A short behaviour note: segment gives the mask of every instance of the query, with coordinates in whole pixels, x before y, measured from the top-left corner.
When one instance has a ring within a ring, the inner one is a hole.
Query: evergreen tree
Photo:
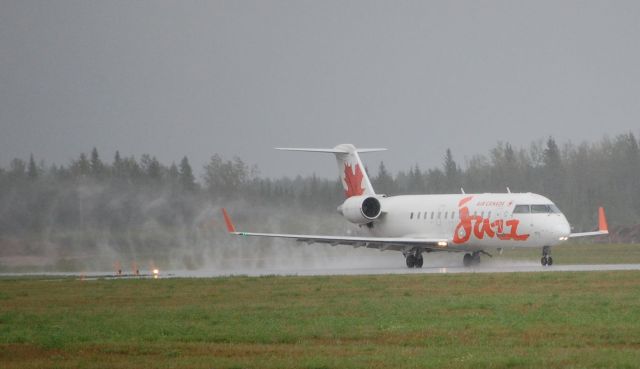
[[[155,183],[161,183],[163,173],[163,169],[161,165],[154,155],[154,158],[148,154],[144,154],[141,156],[140,163],[141,169],[148,179]]]
[[[188,191],[192,191],[196,189],[195,176],[194,178],[193,172],[188,160],[187,156],[184,156],[180,163],[179,172],[179,180],[181,185],[184,189]]]
[[[412,168],[411,168],[408,174],[408,193],[413,194],[420,194],[425,192],[424,185],[424,180],[422,172],[417,164]]]
[[[25,162],[21,159],[17,158],[15,158],[11,161],[10,165],[9,176],[15,179],[20,179],[25,177],[26,173],[26,166]]]
[[[81,153],[79,159],[71,164],[71,168],[73,175],[77,177],[84,177],[90,174],[90,170],[91,166],[89,161],[85,153]]]
[[[552,137],[549,137],[543,153],[543,171],[542,176],[543,190],[542,192],[552,198],[558,199],[562,198],[563,184],[563,180],[562,161],[560,151],[555,141]]]
[[[101,178],[104,176],[104,172],[105,170],[104,165],[100,158],[96,147],[94,147],[91,152],[89,166],[90,164],[90,171],[92,175],[93,176],[97,178]]]
[[[557,170],[561,168],[561,158],[560,151],[555,141],[551,136],[547,141],[546,147],[544,151],[543,158],[543,162],[545,169],[551,170],[553,171]]]
[[[112,175],[116,178],[120,178],[124,176],[124,172],[125,170],[123,161],[118,150],[115,152],[112,168]]]
[[[447,147],[446,151],[443,165],[444,171],[444,175],[446,179],[446,189],[449,191],[453,191],[458,192],[460,183],[459,180],[459,170],[458,166],[454,160],[451,150]]]
[[[381,193],[391,195],[395,192],[394,180],[386,168],[382,160],[379,165],[378,170],[377,176],[373,180],[373,184],[374,188],[377,193]]]
[[[168,180],[171,185],[178,184],[180,181],[180,174],[178,168],[175,163],[176,162],[173,162],[168,169],[166,175]]]
[[[38,175],[38,169],[35,162],[33,155],[32,153],[30,156],[27,172],[27,176],[30,180],[34,180],[37,179]]]

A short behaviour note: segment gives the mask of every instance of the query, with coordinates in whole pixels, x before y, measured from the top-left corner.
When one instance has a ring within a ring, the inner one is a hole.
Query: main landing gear
[[[551,266],[553,263],[553,259],[551,256],[551,250],[550,246],[544,246],[542,251],[542,255],[541,262],[542,266]]]
[[[405,254],[406,264],[408,268],[422,268],[423,264],[423,260],[422,253],[419,251],[413,251]]]
[[[492,257],[492,254],[489,253],[483,250],[479,250],[481,251],[475,251],[472,253],[466,253],[463,258],[463,265],[466,267],[474,266],[480,264],[480,255],[483,254],[488,255],[486,256]]]
[[[463,258],[463,266],[468,267],[480,264],[480,252],[476,251],[477,252],[470,253],[466,253]]]

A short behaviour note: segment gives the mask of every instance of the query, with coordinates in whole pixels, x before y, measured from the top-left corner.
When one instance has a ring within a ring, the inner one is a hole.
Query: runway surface
[[[301,268],[247,269],[237,268],[230,270],[224,270],[204,269],[191,271],[185,270],[178,270],[160,271],[157,278],[205,278],[231,276],[323,276],[356,275],[414,274],[450,274],[473,273],[542,273],[565,272],[608,271],[640,270],[640,264],[606,264],[584,265],[554,265],[550,267],[544,267],[538,264],[523,262],[507,262],[503,261],[488,263],[474,267],[467,268],[457,264],[438,266],[427,266],[420,269],[411,269],[404,267],[358,267],[350,268],[341,266],[336,268],[326,267]],[[153,274],[129,275],[123,275],[119,276],[113,273],[107,272],[75,273],[57,272],[55,273],[1,273],[0,277],[45,276],[53,278],[68,277],[75,277],[88,280],[105,278],[110,279],[147,278],[155,278]]]
[[[490,264],[467,268],[459,265],[441,266],[430,266],[419,269],[410,269],[405,267],[391,268],[383,268],[377,267],[373,268],[325,268],[303,269],[273,269],[218,271],[173,271],[168,273],[175,277],[214,277],[236,275],[258,276],[279,275],[318,276],[345,275],[373,275],[396,274],[450,274],[473,273],[496,273],[549,272],[611,271],[630,270],[640,270],[640,264],[608,264],[586,265],[556,265],[549,267],[527,263],[519,264],[494,263]]]

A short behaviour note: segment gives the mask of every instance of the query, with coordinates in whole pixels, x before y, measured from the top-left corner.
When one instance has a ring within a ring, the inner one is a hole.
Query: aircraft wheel
[[[471,254],[467,253],[466,253],[463,258],[463,265],[466,267],[472,266],[471,265],[473,261],[473,258]]]
[[[481,260],[480,257],[480,253],[476,253],[472,254],[472,264],[475,265],[479,265]]]
[[[412,268],[416,265],[416,261],[417,261],[415,256],[411,254],[410,254],[406,256],[406,264],[408,268]]]
[[[553,264],[553,260],[552,257],[549,256],[547,261],[547,265],[550,266]]]
[[[416,257],[415,265],[415,268],[422,268],[423,264],[423,260],[424,262],[422,255],[418,255],[420,256]]]
[[[547,257],[545,256],[544,256],[541,258],[541,262],[542,266],[546,266],[548,263]]]

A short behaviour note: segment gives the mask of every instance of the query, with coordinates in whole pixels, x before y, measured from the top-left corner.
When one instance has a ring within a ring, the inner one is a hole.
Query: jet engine
[[[381,215],[382,211],[380,200],[378,198],[370,196],[354,196],[349,198],[338,208],[338,212],[342,214],[349,221],[356,224],[367,224],[377,219]]]

